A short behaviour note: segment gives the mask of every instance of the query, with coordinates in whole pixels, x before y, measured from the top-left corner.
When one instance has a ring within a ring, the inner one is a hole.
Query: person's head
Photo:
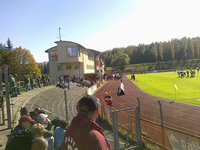
[[[105,92],[105,95],[109,95],[108,92]]]
[[[29,129],[31,125],[31,123],[32,123],[36,120],[33,120],[30,116],[26,115],[24,115],[20,118],[19,122],[20,126],[24,129]]]
[[[36,107],[34,111],[34,112],[37,116],[41,110],[39,107]]]
[[[67,123],[66,121],[62,119],[61,121],[60,119],[60,126],[62,129],[66,129]]]
[[[46,139],[39,137],[41,138],[38,138],[34,139],[31,146],[31,150],[47,150],[48,148],[48,141]]]
[[[35,124],[30,128],[29,132],[33,137],[37,138],[38,137],[42,137],[44,135],[45,131],[45,127],[39,123],[36,124]]]
[[[36,120],[40,123],[48,123],[48,115],[46,114],[40,113],[42,114],[38,114],[36,118]]]
[[[89,119],[94,120],[94,122],[97,118],[99,114],[99,108],[101,105],[98,98],[94,96],[90,95],[88,96],[86,96],[81,99],[77,104],[77,106],[78,112]]]
[[[24,107],[20,109],[20,114],[21,116],[29,114],[28,113],[27,109],[28,108]]]

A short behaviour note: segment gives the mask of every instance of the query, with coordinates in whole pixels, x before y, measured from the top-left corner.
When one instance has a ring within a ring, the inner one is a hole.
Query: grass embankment
[[[124,70],[132,72],[144,72],[156,70],[173,70],[173,68],[180,68],[178,69],[185,68],[194,68],[198,66],[200,66],[200,60],[198,59],[189,59],[191,60],[187,60],[183,61],[184,60],[176,61],[169,61],[157,63],[158,62],[153,63],[149,63],[133,64],[127,65]],[[106,70],[106,71],[110,71],[115,70],[115,69],[111,67],[107,67]]]
[[[178,76],[176,72],[164,72],[162,73],[156,73],[140,74],[136,74],[136,81],[134,81],[135,84],[144,91],[152,95],[169,99],[182,102],[185,103],[200,105],[200,74],[196,74],[195,78],[178,78]],[[176,90],[175,89],[175,83],[178,88],[178,90]],[[128,78],[131,78],[130,74],[129,76],[128,74]],[[175,91],[176,91],[176,98],[175,95]]]

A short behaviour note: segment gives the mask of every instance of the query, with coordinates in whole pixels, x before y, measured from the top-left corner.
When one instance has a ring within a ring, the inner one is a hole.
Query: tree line
[[[0,65],[2,68],[3,69],[4,64],[7,64],[9,67],[9,73],[17,77],[18,80],[22,80],[23,79],[25,75],[29,75],[35,78],[37,76],[41,75],[41,72],[38,66],[38,65],[30,52],[30,51],[24,48],[20,47],[13,48],[13,45],[10,39],[8,37],[7,43],[5,44],[0,43]]]
[[[105,67],[124,68],[126,64],[127,65],[129,64],[148,63],[157,62],[157,63],[165,61],[171,61],[178,60],[185,61],[189,59],[199,59],[200,57],[200,37],[191,38],[187,38],[185,37],[181,39],[173,39],[167,42],[157,42],[149,44],[140,44],[137,46],[129,46],[125,48],[115,48],[111,50],[108,50],[102,53],[104,59]],[[123,59],[119,59],[120,56],[123,55]],[[120,62],[118,61],[122,61],[125,63]]]

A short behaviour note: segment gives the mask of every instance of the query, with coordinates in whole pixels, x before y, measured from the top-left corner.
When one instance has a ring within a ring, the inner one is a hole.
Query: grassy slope
[[[140,74],[136,74],[136,81],[134,81],[135,84],[143,90],[148,93],[152,95],[169,99],[174,100],[175,100],[175,89],[174,85],[176,84],[178,88],[178,90],[176,92],[176,101],[187,103],[200,105],[200,74],[196,74],[196,77],[194,78],[186,78],[182,79],[178,78],[178,76],[176,72],[166,72],[164,73],[158,73]],[[128,78],[130,78],[130,75],[128,75]]]
[[[141,72],[157,70],[172,70],[172,68],[180,68],[178,69],[185,68],[196,68],[196,66],[200,66],[200,60],[196,59],[192,59],[188,60],[186,62],[182,61],[175,61],[171,62],[171,61],[164,62],[160,62],[159,66],[158,63],[147,63],[135,64],[131,64],[126,66],[125,69],[126,70],[134,72]],[[114,68],[110,67],[106,67],[107,72],[108,71],[115,70]]]

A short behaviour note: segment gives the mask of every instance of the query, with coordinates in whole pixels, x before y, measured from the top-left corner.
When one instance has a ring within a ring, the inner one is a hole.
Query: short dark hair
[[[65,120],[61,119],[60,122],[60,126],[62,129],[66,129],[67,123]]]

